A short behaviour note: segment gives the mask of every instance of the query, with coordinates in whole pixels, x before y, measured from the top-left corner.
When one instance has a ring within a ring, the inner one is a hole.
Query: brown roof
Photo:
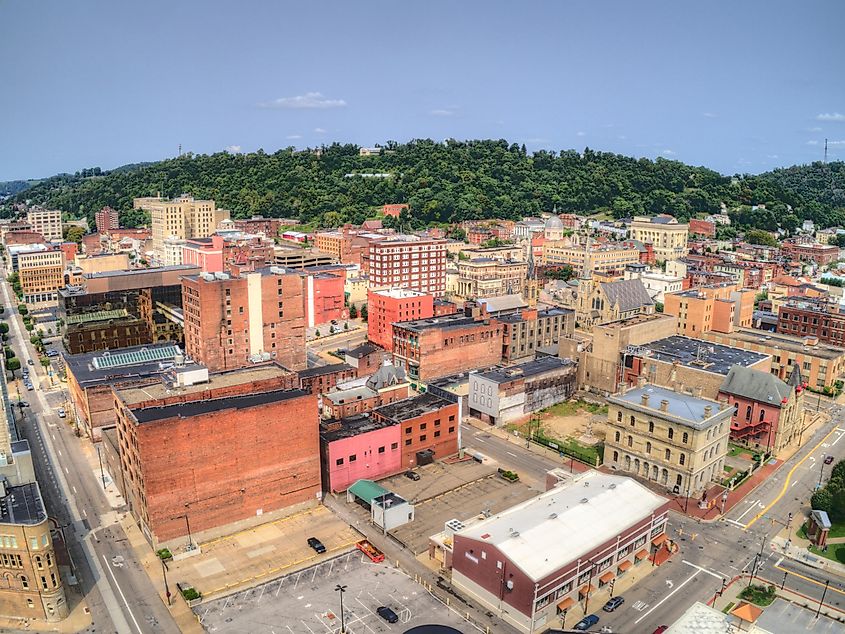
[[[618,569],[624,572],[631,568],[633,564],[630,560],[625,560],[618,565]]]
[[[645,559],[648,555],[648,551],[646,549],[642,549],[635,554],[635,558],[639,560]]]
[[[567,610],[573,606],[575,602],[572,598],[568,597],[563,600],[557,604],[557,608],[562,611]]]
[[[607,583],[612,579],[613,579],[615,575],[610,570],[599,577],[600,581],[603,583]]]
[[[731,615],[738,617],[740,620],[753,623],[762,615],[763,611],[762,609],[746,602],[741,602],[736,608],[731,611]]]

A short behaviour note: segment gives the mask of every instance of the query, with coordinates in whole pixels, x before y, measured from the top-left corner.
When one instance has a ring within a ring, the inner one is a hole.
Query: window
[[[420,426],[420,431],[422,431],[426,429],[427,428],[427,424],[426,423],[422,423]]]
[[[618,462],[619,456],[618,452],[614,450],[613,455],[613,460],[614,462]]]
[[[762,422],[764,421],[765,415],[765,410],[761,408],[759,415],[759,421]]]
[[[617,420],[618,422],[622,422],[623,417],[623,413],[620,411],[618,412],[617,413]]]
[[[405,430],[405,434],[407,435],[412,433],[412,428],[410,427],[406,427]]]
[[[385,446],[382,446],[378,448],[378,453],[381,454],[385,453]]]
[[[668,461],[671,459],[671,451],[668,449],[666,449],[665,452],[665,460]]]
[[[353,454],[349,456],[349,462],[351,463],[356,461],[357,459],[357,455],[355,454]]]
[[[405,442],[405,446],[410,446],[412,443],[412,439],[406,439]]]
[[[648,424],[649,426],[649,433],[653,433],[654,431],[654,423],[651,421],[650,420]]]
[[[455,427],[449,427],[448,432],[449,434],[454,433],[455,429]]]
[[[628,446],[631,447],[633,446],[633,437],[629,435],[627,439]]]
[[[615,441],[618,442],[620,441],[620,437],[621,435],[619,431],[615,432]]]
[[[27,577],[23,575],[21,575],[19,579],[20,579],[22,589],[26,590],[27,589],[29,588],[29,585]]]
[[[391,450],[397,450],[398,448],[398,443],[395,442],[391,444]]]
[[[670,440],[673,439],[674,435],[674,431],[673,428],[669,427],[668,432],[668,437]]]
[[[427,436],[426,434],[422,434],[420,437],[420,442],[425,442],[427,438]]]
[[[440,430],[436,430],[434,433],[434,436],[435,438],[440,437]]]
[[[650,455],[651,451],[652,446],[650,442],[647,442],[646,445],[646,453]]]
[[[679,458],[679,464],[681,465],[685,465],[685,455],[684,453],[680,453]]]
[[[685,445],[687,443],[689,438],[689,434],[686,432],[684,432],[682,437],[682,441]]]
[[[745,419],[750,422],[751,417],[752,407],[751,405],[748,405],[746,409]]]
[[[630,425],[633,426],[634,426],[636,421],[634,416],[632,415],[630,418]]]

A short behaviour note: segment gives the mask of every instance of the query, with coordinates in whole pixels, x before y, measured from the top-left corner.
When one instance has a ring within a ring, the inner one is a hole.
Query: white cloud
[[[832,113],[821,113],[816,116],[816,120],[820,121],[841,122],[845,122],[845,115],[838,112]]]
[[[301,139],[302,137],[302,135],[298,134],[290,134],[292,135],[287,135],[285,138],[289,140],[294,140]]]
[[[328,131],[320,127],[318,127],[313,129],[316,134],[324,134]]]
[[[776,154],[771,154],[773,155],[767,155],[767,158],[772,159],[777,159],[780,157]]]
[[[807,130],[807,132],[814,133],[823,131],[821,127],[812,127]]]
[[[714,113],[710,112],[703,112],[702,115],[703,117],[708,118],[717,118],[718,115]]]
[[[449,117],[455,115],[455,110],[451,108],[443,108],[439,109],[430,110],[429,114],[433,116],[444,117]]]
[[[807,145],[818,145],[819,142],[816,140],[809,140],[808,142],[807,140]]]
[[[672,156],[676,155],[676,152],[670,149],[666,149],[662,150],[661,154],[665,156]]]
[[[325,97],[319,92],[308,92],[303,95],[299,95],[291,97],[282,97],[269,102],[264,102],[257,104],[263,108],[298,109],[324,109],[344,107],[348,104],[342,99],[330,99]]]
[[[586,136],[586,133],[582,131],[578,131],[577,133],[576,131],[576,136],[581,137],[582,137]]]
[[[838,140],[836,141],[828,141],[828,146],[831,147],[836,147],[845,146],[845,140]]]
[[[229,153],[236,154],[241,152],[241,146],[239,145],[230,145],[225,148],[225,151]]]

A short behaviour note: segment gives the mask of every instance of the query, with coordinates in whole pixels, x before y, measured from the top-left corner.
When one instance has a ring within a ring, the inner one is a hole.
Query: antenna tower
[[[824,151],[824,161],[825,165],[827,163],[828,153],[828,140],[829,139],[825,138]]]

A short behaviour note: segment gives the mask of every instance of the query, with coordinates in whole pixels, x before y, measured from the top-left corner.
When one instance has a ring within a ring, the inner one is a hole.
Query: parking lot
[[[831,634],[842,631],[842,624],[822,615],[817,620],[813,610],[800,607],[782,599],[777,599],[773,604],[766,608],[756,624],[763,629],[780,634],[791,634],[801,632],[812,632],[818,634]]]
[[[294,573],[290,574],[252,589],[196,606],[194,611],[206,631],[236,634],[268,633],[273,634],[330,634],[340,631],[340,595],[334,588],[339,584],[347,587],[343,598],[346,630],[352,634],[401,633],[413,627],[427,624],[448,625],[467,633],[477,630],[433,597],[403,572],[387,563],[374,564],[357,550]],[[398,616],[400,622],[390,625],[375,612],[378,606],[389,606]]]

